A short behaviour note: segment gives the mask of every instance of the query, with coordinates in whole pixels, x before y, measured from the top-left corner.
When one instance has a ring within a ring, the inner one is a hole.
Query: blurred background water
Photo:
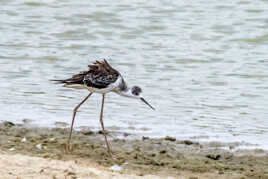
[[[162,0],[146,1],[138,0],[114,1],[110,0],[96,1],[47,0],[42,1],[26,0],[0,0],[0,119],[20,123],[26,119],[36,125],[53,127],[58,123],[65,122],[70,124],[73,108],[89,93],[84,90],[77,91],[53,84],[49,79],[59,79],[66,78],[82,70],[86,70],[89,63],[101,58],[108,58],[113,67],[119,70],[130,84],[136,84],[142,87],[146,98],[157,110],[153,111],[139,101],[128,99],[112,94],[107,95],[104,112],[104,124],[110,130],[154,137],[172,136],[182,139],[189,139],[230,142],[236,141],[254,144],[261,148],[268,149],[268,17],[268,0],[262,0],[251,1],[247,0],[206,1],[196,0],[178,1]],[[95,93],[80,109],[75,123],[75,127],[88,126],[95,130],[100,129],[99,116],[101,96]]]

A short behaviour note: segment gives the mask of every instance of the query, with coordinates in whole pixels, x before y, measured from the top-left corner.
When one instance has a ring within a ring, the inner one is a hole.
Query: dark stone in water
[[[99,129],[98,134],[102,134],[103,135],[104,134],[102,130],[100,130]],[[104,130],[106,131],[104,131],[106,135],[110,134],[107,132],[109,131]]]
[[[149,137],[147,137],[143,136],[142,139],[143,141],[149,139]]]
[[[176,138],[168,136],[167,137],[166,135],[165,140],[174,142],[175,140],[176,142]]]
[[[214,154],[210,154],[206,155],[207,158],[215,160],[219,160],[221,156],[222,155],[216,154],[218,155]]]
[[[15,126],[15,124],[9,121],[5,121],[4,123],[3,121],[4,126],[9,128],[13,126]]]
[[[93,135],[95,133],[92,131],[82,131],[82,134],[87,135]]]
[[[126,132],[122,134],[124,135],[122,136],[126,137],[130,135],[131,134]]]
[[[195,143],[189,140],[184,140],[183,143],[187,145],[191,145]]]
[[[204,147],[202,146],[197,142],[196,142],[189,140],[182,140],[184,141],[179,141],[179,143],[187,145],[191,145],[195,144],[196,145],[200,145],[200,148]]]

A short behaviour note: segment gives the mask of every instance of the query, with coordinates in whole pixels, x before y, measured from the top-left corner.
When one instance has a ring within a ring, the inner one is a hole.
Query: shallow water
[[[146,98],[158,110],[154,111],[138,101],[121,97],[114,94],[107,95],[105,106],[104,121],[106,127],[110,130],[126,132],[155,137],[166,136],[166,135],[199,140],[238,141],[255,144],[259,147],[268,149],[268,95],[268,1],[228,0],[224,2],[218,1],[159,1],[112,1],[108,0],[100,2],[70,1],[35,1],[19,0],[9,1],[5,0],[0,2],[0,36],[0,76],[1,80],[0,87],[0,120],[7,120],[19,123],[26,120],[41,126],[55,126],[57,122],[71,123],[72,109],[87,95],[87,91],[78,91],[61,87],[50,82],[49,79],[62,79],[87,68],[88,64],[99,58],[108,58],[111,64],[122,73],[129,84],[137,84],[142,87]],[[88,126],[100,129],[99,118],[101,96],[96,94],[83,106],[77,116],[75,127]]]

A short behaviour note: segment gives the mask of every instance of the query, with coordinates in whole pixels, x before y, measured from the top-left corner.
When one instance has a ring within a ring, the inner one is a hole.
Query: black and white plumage
[[[83,71],[79,73],[74,75],[70,78],[63,80],[51,80],[59,83],[63,83],[65,87],[80,89],[86,89],[90,91],[89,95],[79,104],[78,104],[74,110],[72,122],[70,132],[69,139],[67,143],[67,151],[69,151],[71,137],[75,116],[78,109],[93,93],[99,93],[103,95],[102,101],[102,105],[101,109],[100,120],[105,138],[105,140],[109,154],[111,154],[110,148],[107,139],[102,119],[105,94],[109,92],[113,92],[126,97],[137,99],[139,99],[149,106],[150,108],[154,109],[141,95],[142,91],[140,87],[137,86],[129,87],[127,85],[120,73],[116,70],[104,59],[103,61],[96,61],[92,64],[87,66],[89,67],[88,71]]]
[[[121,77],[120,73],[111,67],[105,59],[103,62],[96,61],[93,65],[88,65],[89,69],[88,71],[83,71],[78,74],[74,75],[70,78],[63,80],[59,80],[57,81],[67,84],[65,85],[70,87],[73,85],[75,89],[76,87],[74,86],[78,85],[82,85],[86,88],[89,87],[99,89],[103,89],[107,88],[111,84],[115,83],[118,78]]]

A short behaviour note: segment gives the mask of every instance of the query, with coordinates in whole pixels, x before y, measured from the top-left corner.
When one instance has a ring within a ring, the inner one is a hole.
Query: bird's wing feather
[[[74,85],[78,84],[85,85],[89,87],[99,88],[99,89],[108,87],[111,84],[115,82],[120,74],[117,70],[113,69],[105,59],[102,61],[95,61],[92,65],[88,65],[89,69],[88,71],[83,71],[78,74],[73,75],[72,77],[64,80],[52,80],[60,83],[64,83],[68,85]]]
[[[84,81],[83,79],[84,84],[90,87],[101,88],[105,88],[116,81],[119,75],[120,75],[118,71],[112,68],[106,60],[104,59],[105,60],[101,62],[97,61],[92,65],[89,65],[89,70],[87,74],[87,75],[84,76]]]
[[[109,86],[110,84],[115,82],[117,78],[116,76],[112,75],[103,76],[95,75],[91,73],[87,74],[84,78],[84,84],[90,87],[101,88],[105,88]]]

